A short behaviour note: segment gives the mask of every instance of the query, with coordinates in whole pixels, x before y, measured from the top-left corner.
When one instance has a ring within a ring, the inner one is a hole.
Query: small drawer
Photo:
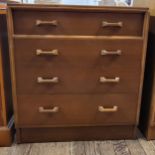
[[[121,125],[125,124],[132,125],[136,123],[138,102],[138,96],[130,94],[131,95],[123,94],[116,94],[90,95],[86,95],[42,95],[38,96],[28,95],[22,95],[18,96],[18,123],[17,121],[18,127],[30,127],[53,126],[71,126],[104,125]]]
[[[124,35],[131,36],[142,36],[143,30],[144,14],[142,13],[131,13],[123,12],[125,13],[111,12],[85,12],[79,11],[81,12],[73,11],[48,11],[44,10],[40,11],[34,10],[36,11],[30,10],[26,11],[20,10],[14,10],[13,13],[14,29],[14,33],[17,34],[23,34],[32,35],[36,34],[41,35],[91,35],[99,36],[110,35],[122,36],[120,35],[126,36]]]
[[[125,92],[139,92],[139,84],[141,72],[142,42],[141,40],[70,40],[70,41],[63,39],[59,40],[51,39],[44,40],[40,39],[23,39],[21,40],[15,40],[15,63],[17,86],[17,92],[20,94],[25,94],[29,93],[34,94],[50,94],[73,93],[104,93],[108,92],[112,93]],[[118,76],[120,79],[119,81],[115,80]],[[130,43],[133,46],[129,46]]]

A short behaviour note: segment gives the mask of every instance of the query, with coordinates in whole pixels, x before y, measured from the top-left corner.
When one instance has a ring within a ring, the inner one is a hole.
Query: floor
[[[14,143],[11,147],[4,147],[0,148],[0,155],[155,155],[155,141],[146,141],[145,139],[139,131],[137,140],[129,140],[109,141],[99,141],[79,142],[69,142],[49,143],[42,143],[26,144],[22,144],[18,145]]]

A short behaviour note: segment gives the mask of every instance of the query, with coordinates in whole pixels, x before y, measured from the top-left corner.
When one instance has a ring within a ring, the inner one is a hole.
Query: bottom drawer
[[[79,126],[102,125],[110,125],[131,124],[135,124],[136,122],[138,99],[136,95],[116,94],[106,95],[108,94],[102,95],[45,95],[41,96],[22,95],[17,97],[18,103],[18,120],[17,127],[34,127],[67,126]]]

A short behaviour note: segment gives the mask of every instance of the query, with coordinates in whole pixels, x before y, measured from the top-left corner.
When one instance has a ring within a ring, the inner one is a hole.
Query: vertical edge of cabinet
[[[148,44],[147,53],[146,66],[145,71],[145,75],[143,91],[142,106],[141,108],[140,121],[139,127],[148,140],[153,139],[155,139],[155,134],[153,133],[153,129],[155,132],[155,97],[153,94],[155,91],[155,62],[154,64],[155,56],[155,44],[154,46],[155,40],[155,32],[154,28],[155,24],[155,17],[151,16],[149,34]]]
[[[12,94],[11,87],[10,70],[9,55],[8,38],[7,27],[6,14],[0,14],[0,25],[1,47],[1,56],[0,54],[1,60],[0,58],[1,64],[1,91],[2,103],[4,108],[3,108],[5,116],[6,117],[2,117],[6,120],[4,120],[4,125],[8,125],[7,124],[12,116],[13,112],[12,107]]]
[[[1,108],[2,118],[2,124],[0,124],[0,146],[10,146],[12,142],[13,138],[14,128],[14,121],[12,107],[12,94],[10,89],[11,89],[10,69],[9,63],[9,58],[8,39],[7,26],[6,15],[6,9],[4,14],[1,14],[0,12],[0,97],[2,109]]]
[[[16,87],[15,73],[14,58],[14,52],[13,47],[14,49],[13,42],[13,25],[12,12],[11,8],[8,7],[7,10],[7,20],[8,34],[9,44],[9,48],[10,64],[11,74],[12,90],[13,103],[14,113],[14,119],[16,123],[15,124],[17,123],[17,117],[18,111],[17,113],[17,108],[16,104],[17,104]]]
[[[2,15],[0,13],[0,94],[1,104],[2,110],[1,108],[2,112],[1,110],[2,114],[1,113],[3,121],[2,124],[2,126],[5,125],[3,126],[7,125],[7,119],[6,114],[7,116],[6,110],[7,112],[6,105],[5,95],[4,88],[4,79],[3,72],[4,74],[3,65],[3,56],[2,41],[2,22],[1,24],[2,20],[1,22]]]
[[[138,104],[137,119],[137,124],[138,126],[140,113],[142,98],[142,92],[143,86],[144,76],[145,68],[146,58],[147,44],[148,38],[149,22],[150,16],[149,11],[146,11],[145,14],[144,19],[143,34],[143,49],[142,53],[141,66],[141,75],[140,84],[139,91]]]
[[[5,104],[4,91],[3,75],[2,77],[3,74],[2,63],[2,53],[1,40],[1,36],[0,39],[0,97],[1,103],[0,107],[1,105],[0,112],[0,116],[1,114],[0,118],[1,116],[0,122],[1,120],[0,125],[4,125],[7,124],[6,115],[6,108]]]
[[[155,96],[153,95],[155,91],[155,73],[154,68],[155,70],[155,65],[154,61],[155,59],[155,55],[154,53],[152,58],[153,60],[151,61],[153,66],[152,66],[153,68],[152,73],[153,75],[152,88],[150,92],[151,94],[151,103],[149,104],[150,106],[150,108],[147,114],[148,114],[148,120],[146,133],[147,139],[155,139]],[[151,38],[150,47],[151,49],[149,50],[154,50],[155,48],[155,33],[154,29],[155,23],[155,17],[151,17],[150,28],[150,40]],[[153,52],[155,51],[150,51]]]

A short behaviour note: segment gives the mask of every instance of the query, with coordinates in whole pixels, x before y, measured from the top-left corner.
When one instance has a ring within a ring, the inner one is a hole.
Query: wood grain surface
[[[93,7],[71,6],[58,6],[48,5],[44,6],[40,5],[22,5],[9,5],[8,12],[8,20],[10,43],[10,55],[12,70],[12,82],[14,101],[16,127],[18,131],[18,135],[19,143],[24,142],[55,141],[62,140],[89,140],[93,140],[98,140],[102,138],[107,139],[111,139],[134,138],[135,128],[137,124],[138,120],[140,105],[141,92],[144,70],[146,45],[148,25],[148,11],[144,8],[124,8],[120,7],[116,8],[112,7],[105,8]],[[48,62],[42,59],[45,63],[37,60],[44,57],[38,57],[31,62],[35,54],[36,49],[46,50],[57,49],[65,46],[65,49],[60,49],[60,55]],[[111,50],[123,49],[123,56],[111,61],[109,58],[99,56],[99,51],[105,48]],[[38,105],[44,112],[51,109],[51,102],[53,103],[52,107],[60,109],[64,115],[52,115],[56,118],[51,122],[47,115],[38,115]],[[111,144],[117,155],[121,151],[122,154],[131,154],[124,141],[118,141]],[[96,113],[97,109],[96,107],[100,107],[113,110],[115,107],[119,107],[118,113],[104,115]],[[60,80],[60,84],[52,85],[40,85],[40,82],[36,82],[36,77],[41,77],[42,81],[49,83],[54,77]],[[118,96],[107,97],[103,98],[97,97],[92,98],[88,94],[102,94],[118,93],[124,98],[123,100]],[[93,144],[86,143],[86,147],[83,143],[84,150],[81,154],[96,154],[93,148]],[[79,128],[70,128],[74,122],[74,126],[81,126],[95,124],[95,127],[84,128],[79,131]],[[56,99],[53,94],[53,102],[50,100],[50,95],[45,99],[34,95],[47,95],[52,93],[56,95]],[[133,98],[133,101],[129,101],[125,94],[131,94]],[[108,25],[113,25],[105,28],[104,24],[107,23],[101,19],[103,18],[108,21]],[[42,24],[38,30],[38,14]],[[50,127],[54,124],[57,129],[53,128],[40,128],[40,126],[45,127]],[[119,78],[121,79],[119,84],[115,85],[111,83],[112,80],[116,84]],[[102,126],[109,125],[113,125],[101,129],[98,125]],[[123,26],[118,26],[118,21],[123,22]],[[54,36],[54,40],[50,39],[50,41],[44,40]],[[102,77],[107,80],[105,83],[100,80]],[[68,126],[62,131],[59,127]],[[60,93],[66,97],[58,97],[59,92]],[[54,27],[44,30],[52,24]],[[62,27],[57,26],[57,20]],[[114,104],[118,100],[120,105]],[[115,126],[118,125],[131,125],[129,126]],[[113,42],[108,40],[116,38]],[[103,102],[108,103],[108,105],[103,105]],[[131,45],[135,48],[130,50]],[[24,115],[28,112],[29,116]],[[118,37],[124,40],[118,40]],[[62,38],[62,41],[56,39]],[[22,40],[27,38],[26,42]],[[67,97],[68,94],[73,97]],[[88,144],[88,153],[86,150]],[[110,64],[106,65],[102,62]],[[125,64],[129,62],[133,64]],[[32,110],[28,110],[31,106]],[[45,65],[45,68],[40,68]],[[96,49],[98,46],[100,50]],[[127,114],[126,117],[123,113]],[[60,105],[55,104],[60,103]],[[36,45],[36,47],[32,49]]]

